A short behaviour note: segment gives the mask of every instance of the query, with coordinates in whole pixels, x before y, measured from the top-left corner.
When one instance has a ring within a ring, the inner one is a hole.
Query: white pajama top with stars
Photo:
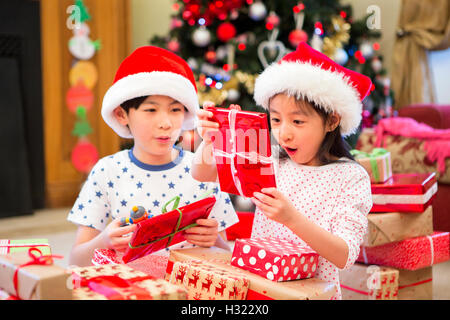
[[[100,231],[104,230],[108,223],[113,219],[129,216],[133,206],[143,206],[150,214],[159,215],[164,204],[176,196],[180,197],[180,207],[199,200],[207,191],[212,190],[216,198],[216,202],[209,217],[217,220],[219,233],[239,221],[228,194],[221,192],[218,183],[203,183],[194,179],[190,173],[193,156],[191,152],[174,147],[180,151],[176,160],[164,165],[150,165],[140,162],[133,154],[132,149],[120,151],[113,155],[100,159],[91,171],[81,190],[77,199],[67,219],[76,224],[91,227]],[[194,247],[194,245],[185,241],[169,247],[173,249]],[[170,253],[168,247],[155,253],[166,256]]]
[[[316,167],[300,165],[289,159],[280,160],[275,167],[277,188],[290,200],[297,210],[324,229],[341,238],[347,243],[349,250],[348,258],[344,270],[353,265],[359,254],[360,247],[368,225],[367,215],[372,206],[372,202],[370,178],[364,168],[355,162],[345,158],[340,158],[345,161]],[[302,245],[308,245],[287,227],[266,217],[260,210],[256,208],[252,234],[252,238],[267,237],[275,237],[293,241]],[[337,290],[331,299],[342,299],[339,278],[339,268],[324,258],[319,256],[319,262],[315,273],[315,277],[335,284]]]

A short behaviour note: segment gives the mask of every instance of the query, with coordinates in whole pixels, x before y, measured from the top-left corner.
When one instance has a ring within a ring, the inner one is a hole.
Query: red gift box
[[[416,174],[395,174],[385,182],[380,184],[372,184],[371,187],[372,192],[373,206],[370,212],[411,212],[422,213],[430,205],[435,197],[437,190],[437,182],[435,173]]]
[[[241,111],[230,109],[208,107],[205,109],[215,114],[211,119],[219,123],[219,130],[213,137],[213,143],[214,155],[216,163],[221,190],[225,192],[252,198],[255,191],[260,192],[262,188],[276,187],[274,168],[271,156],[271,148],[267,117],[264,113]]]
[[[232,241],[241,238],[251,238],[252,227],[254,218],[254,212],[236,212],[239,219],[239,222],[226,229],[226,235],[228,241]]]
[[[185,240],[183,231],[197,225],[195,221],[199,219],[207,219],[216,201],[215,196],[211,196],[179,208],[177,208],[169,212],[161,214],[138,223],[129,245],[123,257],[125,263],[132,261]]]
[[[415,270],[423,268],[442,262],[449,260],[449,255],[450,241],[448,232],[434,232],[433,235],[417,237],[373,247],[366,247],[362,246],[357,261],[367,264],[373,264],[409,270]]]
[[[272,238],[257,238],[255,239],[240,239],[236,240],[232,257],[231,264],[259,275],[273,281],[284,281],[302,279],[313,277],[318,265],[318,254],[308,247],[298,245],[293,242],[282,239]]]

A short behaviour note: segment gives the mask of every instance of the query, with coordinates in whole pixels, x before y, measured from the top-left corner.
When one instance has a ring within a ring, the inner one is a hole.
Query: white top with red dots
[[[368,225],[367,215],[372,206],[371,187],[369,176],[363,167],[347,158],[341,158],[339,162],[317,167],[300,165],[289,159],[280,160],[275,166],[276,174],[277,189],[281,192],[291,201],[295,208],[309,219],[331,233],[340,237],[347,243],[349,250],[348,258],[344,269],[348,269],[357,259],[362,241]],[[256,209],[252,232],[252,238],[273,237],[294,241],[300,245],[309,245],[287,227],[266,217],[260,210]],[[319,263],[314,277],[336,284],[336,291],[332,299],[342,299],[339,278],[339,268],[324,258],[319,256]]]

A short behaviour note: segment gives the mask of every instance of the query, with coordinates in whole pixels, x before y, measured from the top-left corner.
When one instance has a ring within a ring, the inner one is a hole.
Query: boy
[[[197,91],[193,74],[187,63],[175,54],[164,49],[150,46],[145,46],[137,49],[121,63],[113,84],[105,94],[102,107],[102,115],[106,123],[121,137],[134,139],[133,149],[122,151],[99,160],[92,170],[68,216],[68,220],[78,225],[76,240],[70,256],[70,263],[80,266],[90,265],[94,248],[110,248],[122,253],[126,249],[136,225],[120,227],[120,218],[129,216],[132,207],[140,205],[155,215],[160,214],[162,206],[176,195],[181,197],[180,206],[197,201],[207,190],[213,190],[217,201],[208,219],[200,219],[196,221],[199,225],[185,231],[185,237],[187,241],[171,246],[170,249],[191,247],[195,245],[207,247],[214,245],[227,248],[219,232],[236,223],[238,219],[228,195],[221,192],[215,183],[202,183],[193,179],[190,173],[193,154],[174,146],[182,130],[192,130],[195,126],[198,107]],[[168,256],[169,247],[155,254]]]

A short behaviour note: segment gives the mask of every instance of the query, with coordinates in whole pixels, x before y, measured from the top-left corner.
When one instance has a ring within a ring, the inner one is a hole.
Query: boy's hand
[[[137,225],[133,224],[121,227],[120,224],[121,224],[120,219],[114,219],[105,229],[102,233],[103,233],[103,238],[106,244],[106,247],[121,252],[125,251],[128,247],[128,243],[130,242],[132,235],[131,233],[135,231]]]
[[[213,246],[216,242],[218,235],[218,222],[214,219],[199,219],[195,222],[199,225],[185,230],[184,233],[185,239],[190,243],[200,246],[205,247],[209,247]]]
[[[289,227],[296,217],[298,217],[299,213],[290,201],[279,191],[275,188],[264,188],[259,192],[254,192],[254,196],[251,200],[268,218],[278,222],[288,227]]]

